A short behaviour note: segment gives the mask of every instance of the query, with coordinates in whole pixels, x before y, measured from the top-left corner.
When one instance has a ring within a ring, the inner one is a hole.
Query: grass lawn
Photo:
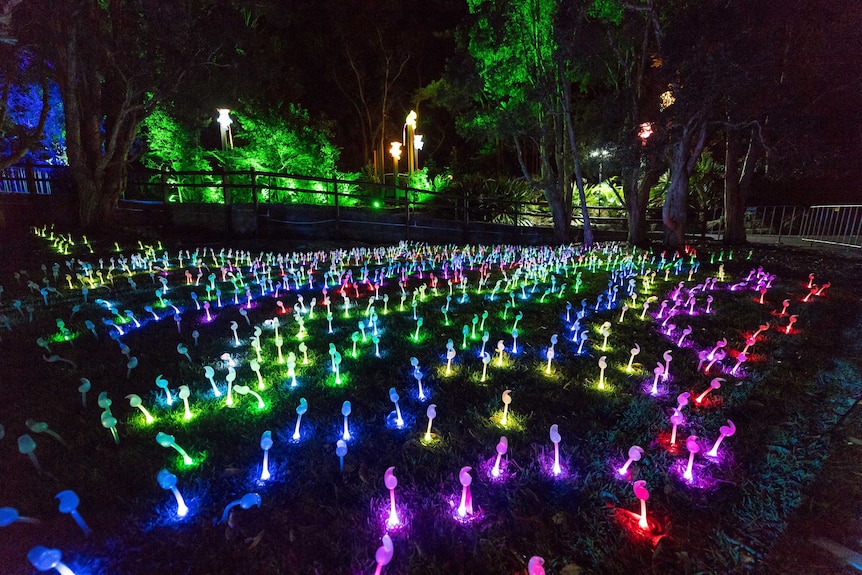
[[[841,568],[842,561],[808,541],[817,536],[853,549],[856,539],[835,521],[819,520],[818,509],[843,522],[856,521],[857,500],[842,514],[838,497],[820,498],[820,491],[858,493],[858,415],[850,409],[862,395],[859,260],[794,249],[756,248],[732,251],[704,243],[683,254],[640,251],[612,243],[595,249],[500,246],[307,246],[264,244],[141,243],[130,237],[93,239],[40,231],[5,241],[0,250],[0,508],[0,554],[4,573],[34,573],[27,553],[37,545],[62,550],[62,561],[77,574],[87,573],[374,573],[385,533],[392,540],[392,555],[382,573],[526,573],[530,557],[541,556],[548,574],[814,572],[805,563]],[[66,489],[76,493],[83,529],[65,509]],[[172,481],[189,511],[181,517]],[[646,489],[647,527],[638,526]]]

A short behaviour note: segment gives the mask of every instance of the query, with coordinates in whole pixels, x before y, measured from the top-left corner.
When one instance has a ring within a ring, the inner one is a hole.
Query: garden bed
[[[817,476],[831,448],[831,432],[862,392],[858,351],[850,345],[859,330],[858,261],[825,259],[815,253],[765,249],[726,252],[705,246],[685,254],[634,251],[618,244],[595,249],[401,245],[384,248],[286,251],[278,246],[254,247],[116,244],[41,233],[4,245],[0,285],[2,376],[0,478],[4,487],[0,503],[38,521],[5,525],[0,549],[10,573],[32,573],[26,554],[36,544],[60,549],[75,573],[372,573],[384,533],[393,539],[393,556],[383,573],[525,573],[530,556],[543,556],[547,573],[742,572],[758,568]],[[75,490],[90,536],[58,508],[57,493]],[[179,518],[176,500],[156,479],[161,468],[175,475],[190,512]],[[640,505],[633,486],[641,479],[650,493],[648,527],[638,528]],[[674,445],[670,445],[671,418],[683,392],[691,393]],[[388,525],[390,495],[383,476],[393,466],[399,525]],[[459,515],[464,473],[470,475],[473,512]],[[339,461],[336,443],[343,435],[345,400],[351,404],[346,455]],[[192,463],[155,441],[161,431],[189,451]],[[17,443],[25,433],[35,441],[40,473]],[[105,391],[118,436],[117,444],[96,396]],[[262,481],[262,438],[270,431],[269,480]],[[698,438],[691,479],[684,477],[690,435]],[[150,424],[126,397],[136,393],[157,421]],[[706,455],[730,420],[736,432],[723,440],[715,458]],[[499,478],[492,475],[501,436],[508,438]],[[226,507],[248,494],[258,494],[259,505]],[[642,447],[642,456],[619,473],[633,445]],[[300,397],[307,401],[298,439],[294,439]],[[184,384],[189,389],[190,420],[177,393]],[[59,434],[68,447],[29,422],[31,418]],[[694,401],[716,377],[724,380],[699,403]],[[430,404],[436,407],[430,439],[425,438]],[[342,357],[335,375],[330,343]],[[450,338],[455,354],[447,371],[447,343]],[[487,367],[479,356],[486,330]],[[91,383],[84,406],[81,377]],[[251,342],[259,327],[260,359]],[[227,407],[227,378],[236,375]],[[330,298],[332,334],[323,301]],[[404,424],[399,428],[393,388]],[[207,366],[221,395],[215,397]]]

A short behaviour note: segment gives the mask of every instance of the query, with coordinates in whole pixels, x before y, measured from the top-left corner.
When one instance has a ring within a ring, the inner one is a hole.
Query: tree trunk
[[[662,170],[654,169],[646,169],[639,178],[639,170],[635,169],[627,170],[624,174],[623,188],[628,227],[628,235],[627,240],[630,245],[644,247],[649,243],[646,213],[650,192],[657,183],[663,170],[662,166]]]
[[[727,128],[724,188],[724,243],[731,245],[741,245],[747,242],[744,218],[748,194],[756,166],[763,148],[760,139],[760,135],[757,129],[752,129],[743,162],[743,147],[739,132],[731,128]]]
[[[670,165],[670,183],[666,194],[662,212],[663,223],[665,228],[664,241],[665,245],[671,249],[680,250],[684,249],[688,204],[689,178],[694,169],[705,144],[706,134],[706,124],[696,115],[689,120],[683,129],[679,140],[672,148],[672,153]]]
[[[571,208],[568,206],[563,194],[558,193],[556,189],[545,188],[544,193],[550,209],[552,217],[555,243],[562,244],[570,242],[571,218]]]

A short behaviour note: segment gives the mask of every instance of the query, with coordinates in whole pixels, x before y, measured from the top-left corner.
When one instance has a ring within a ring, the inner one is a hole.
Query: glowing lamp
[[[0,508],[0,527],[7,526],[15,522],[38,523],[38,520],[33,518],[20,516],[15,508],[9,507]]]
[[[183,401],[184,407],[184,417],[187,421],[193,418],[193,414],[190,410],[189,404],[190,390],[187,385],[183,385],[179,387],[178,393],[178,397]]]
[[[505,436],[501,436],[497,444],[496,449],[496,456],[494,465],[491,471],[492,477],[499,477],[500,473],[500,466],[502,457],[507,453],[508,447],[508,441]]]
[[[734,435],[736,430],[735,424],[731,420],[727,419],[727,425],[720,427],[720,434],[713,446],[707,453],[706,455],[712,457],[717,457],[719,447],[724,438]]]
[[[63,490],[54,497],[59,501],[59,511],[70,515],[87,536],[92,532],[77,510],[79,503],[79,499],[76,493],[71,490]]]
[[[381,575],[383,567],[387,565],[392,559],[394,552],[393,542],[388,534],[384,534],[382,538],[382,545],[377,550],[375,555],[376,567],[374,575]]]
[[[457,511],[459,517],[463,518],[473,514],[472,496],[471,495],[470,486],[472,482],[472,476],[470,475],[471,467],[465,466],[459,471],[459,481],[462,486],[462,490],[461,499]]]
[[[693,481],[693,464],[695,455],[701,450],[697,442],[697,436],[692,435],[687,438],[686,443],[686,447],[689,452],[689,457],[685,472],[684,471],[683,477],[689,482]]]
[[[543,557],[534,556],[529,559],[528,564],[528,575],[545,575],[545,571],[543,567],[544,561]]]
[[[177,515],[181,518],[185,517],[188,512],[188,508],[182,496],[176,487],[177,477],[166,469],[161,469],[157,475],[157,480],[161,488],[165,490],[170,490],[173,494],[177,503]]]
[[[291,438],[295,441],[298,441],[300,438],[300,429],[302,417],[307,411],[308,407],[307,401],[304,397],[300,399],[299,405],[296,407],[297,419],[294,432]]]
[[[670,418],[670,421],[672,425],[672,429],[670,441],[670,445],[674,446],[676,441],[677,427],[684,422],[684,417],[679,409],[673,407],[673,413]]]
[[[640,529],[645,530],[649,527],[647,519],[646,501],[649,499],[649,492],[646,488],[646,482],[643,480],[634,481],[633,488],[635,495],[640,501],[641,507],[641,511],[638,523]]]
[[[260,495],[257,493],[251,492],[253,493],[248,493],[239,499],[231,502],[226,506],[218,523],[223,523],[227,520],[232,509],[237,506],[246,510],[254,506],[260,507],[262,502]]]
[[[501,425],[505,427],[508,422],[508,408],[512,400],[510,394],[512,390],[505,390],[502,394],[502,400],[504,407],[503,414],[501,418]]]
[[[39,571],[48,571],[55,568],[60,575],[75,575],[74,571],[62,562],[62,554],[60,550],[48,548],[43,546],[35,546],[29,551],[27,556],[32,565]]]
[[[349,441],[351,437],[349,430],[348,417],[351,412],[351,405],[350,401],[344,401],[342,407],[341,411],[343,418],[343,427],[342,440]]]
[[[403,427],[404,423],[401,413],[399,403],[399,396],[394,387],[389,389],[389,396],[390,400],[395,406],[395,424],[399,429]]]
[[[641,350],[639,344],[636,343],[630,351],[630,358],[626,368],[628,373],[631,373],[632,369],[633,363],[635,356],[639,354]]]
[[[156,436],[156,440],[159,445],[165,448],[169,447],[175,449],[183,458],[185,466],[194,464],[194,460],[189,455],[183,448],[176,444],[174,436],[159,431]]]
[[[269,468],[269,460],[268,453],[273,444],[271,433],[271,431],[267,430],[261,435],[260,446],[263,451],[263,456],[262,469],[260,479],[262,481],[267,481],[272,477]]]
[[[395,489],[398,483],[397,479],[394,475],[394,466],[389,468],[385,471],[384,478],[384,485],[389,490],[390,500],[390,509],[387,521],[387,528],[395,528],[400,522],[396,508],[395,493]]]
[[[348,450],[347,445],[345,441],[340,438],[336,443],[336,454],[339,459],[339,469],[343,474],[344,466],[344,458],[346,455]]]
[[[714,378],[710,383],[708,388],[701,393],[695,400],[696,403],[700,404],[711,391],[717,389],[721,388],[721,383],[726,380],[722,378]]]
[[[552,470],[554,475],[560,475],[561,469],[559,451],[559,444],[561,440],[561,437],[558,431],[558,424],[553,424],[550,428],[550,439],[554,445],[554,461]]]
[[[604,378],[604,373],[607,366],[606,360],[606,356],[601,356],[598,361],[598,365],[600,369],[600,378],[598,386],[599,389],[605,389]]]
[[[644,450],[639,446],[635,445],[630,448],[628,452],[628,458],[624,465],[618,469],[619,475],[624,476],[628,474],[628,470],[632,462],[639,461],[643,454]]]

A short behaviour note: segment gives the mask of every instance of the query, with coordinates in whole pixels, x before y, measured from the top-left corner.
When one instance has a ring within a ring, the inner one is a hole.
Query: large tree
[[[501,137],[510,139],[517,153],[518,164],[526,181],[543,192],[553,219],[555,237],[558,242],[569,242],[574,189],[578,190],[584,225],[584,243],[591,246],[593,239],[586,204],[572,105],[572,86],[578,79],[578,67],[565,48],[577,32],[585,12],[581,9],[561,10],[562,3],[537,0],[502,1],[498,0],[467,0],[473,20],[469,34],[469,51],[474,60],[481,87],[472,116],[466,122],[468,130],[490,139]],[[527,154],[536,154],[538,166],[534,171],[528,163]]]
[[[187,74],[196,67],[211,62],[218,45],[217,31],[225,11],[216,11],[216,3],[209,0],[180,0],[172,2],[158,2],[150,0],[67,0],[60,2],[45,0],[26,0],[13,11],[13,23],[23,43],[50,64],[54,80],[59,85],[64,105],[68,162],[79,196],[79,220],[86,229],[113,221],[115,205],[125,189],[129,155],[141,122],[157,102],[178,90]]]

